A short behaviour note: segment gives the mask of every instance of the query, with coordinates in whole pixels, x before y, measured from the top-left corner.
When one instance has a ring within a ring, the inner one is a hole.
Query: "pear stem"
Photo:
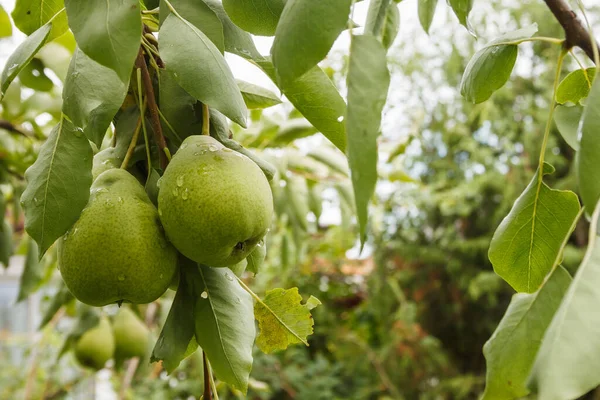
[[[202,124],[202,135],[210,135],[210,117],[208,105],[207,105],[203,103],[202,106],[202,117],[203,115]]]

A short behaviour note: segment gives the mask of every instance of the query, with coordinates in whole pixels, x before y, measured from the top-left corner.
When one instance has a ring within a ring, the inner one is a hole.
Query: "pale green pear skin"
[[[119,168],[121,163],[117,157],[114,148],[109,147],[95,154],[93,158],[92,176],[94,180],[102,173],[110,169]]]
[[[126,307],[121,307],[113,322],[113,332],[115,340],[115,359],[123,359],[135,357],[145,357],[148,347],[150,333],[148,328],[132,310]]]
[[[250,253],[267,232],[272,220],[273,210],[273,199],[269,184],[264,174],[258,166],[246,156],[225,147],[210,136],[196,135],[186,138],[166,169],[159,186],[158,204],[159,214],[167,236],[176,248],[186,257],[198,263],[213,267],[226,267],[239,263]]]
[[[78,362],[83,366],[97,370],[102,369],[108,360],[112,358],[115,350],[115,340],[108,320],[102,316],[98,325],[88,330],[79,338],[74,347],[74,355]]]
[[[91,306],[102,306],[117,302],[127,302],[139,304],[152,302],[162,295],[169,286],[177,267],[177,251],[167,240],[162,229],[156,208],[150,201],[144,189],[138,181],[126,171],[121,169],[111,169],[101,174],[92,185],[90,198],[79,219],[74,225],[59,241],[58,252],[60,272],[67,287],[78,300]]]

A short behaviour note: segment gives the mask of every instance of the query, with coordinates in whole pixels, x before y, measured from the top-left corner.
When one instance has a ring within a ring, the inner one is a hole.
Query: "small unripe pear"
[[[74,348],[74,354],[78,362],[83,366],[97,370],[102,369],[108,360],[112,358],[115,348],[115,340],[109,322],[106,317],[102,317],[98,325],[85,332],[78,340]]]
[[[273,201],[270,186],[264,174],[256,164],[244,155],[226,148],[210,136],[203,135],[186,138],[168,166],[161,180],[158,199],[159,214],[167,236],[176,248],[189,259],[212,267],[224,267],[234,265],[246,258],[266,233],[271,223],[273,208]]]
[[[121,307],[113,322],[113,331],[115,339],[115,358],[120,360],[133,357],[144,357],[148,348],[149,336],[149,331],[147,327],[132,310],[126,307]]]

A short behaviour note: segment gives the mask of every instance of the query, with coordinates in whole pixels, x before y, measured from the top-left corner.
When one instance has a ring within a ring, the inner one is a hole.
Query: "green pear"
[[[144,357],[147,351],[150,333],[147,327],[132,310],[126,307],[121,307],[113,322],[113,331],[115,339],[115,358],[119,360],[134,357]]]
[[[121,162],[117,156],[115,150],[112,146],[95,154],[93,158],[92,176],[94,180],[102,173],[110,169],[119,168],[121,164]]]
[[[176,270],[177,252],[167,240],[161,227],[156,208],[150,201],[143,187],[132,175],[121,169],[111,169],[101,174],[92,185],[90,198],[78,221],[74,225],[59,241],[58,251],[60,272],[66,285],[75,297],[82,302],[94,306],[102,306],[117,302],[146,303],[154,301],[166,291]]]
[[[188,258],[199,263],[214,267],[224,267],[236,264],[248,256],[266,233],[271,223],[273,211],[273,200],[269,183],[260,168],[246,156],[225,147],[210,136],[195,136],[186,138],[168,166],[160,182],[158,201],[159,214],[167,236],[176,248]]]
[[[115,340],[109,322],[106,317],[102,317],[98,325],[88,330],[79,338],[74,347],[74,354],[78,362],[83,366],[98,370],[102,369],[108,360],[111,359],[115,350]]]

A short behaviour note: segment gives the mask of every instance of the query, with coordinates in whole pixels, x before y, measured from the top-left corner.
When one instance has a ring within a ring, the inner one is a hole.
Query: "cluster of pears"
[[[150,199],[141,183],[125,169],[110,168],[97,176],[92,184],[89,201],[75,225],[60,239],[58,249],[60,272],[68,288],[78,300],[93,306],[102,306],[116,302],[149,303],[160,297],[178,276],[178,252],[197,263],[213,267],[230,267],[244,260],[262,239],[270,226],[273,210],[273,200],[269,183],[260,168],[246,156],[227,148],[210,136],[195,135],[186,138],[172,159],[159,182],[157,208]]]
[[[104,314],[97,325],[84,333],[75,343],[74,352],[75,357],[82,366],[97,370],[102,369],[108,360],[112,358],[119,362],[125,359],[136,357],[144,357],[147,353],[150,336],[148,328],[130,308],[122,307],[114,319],[112,325]]]

